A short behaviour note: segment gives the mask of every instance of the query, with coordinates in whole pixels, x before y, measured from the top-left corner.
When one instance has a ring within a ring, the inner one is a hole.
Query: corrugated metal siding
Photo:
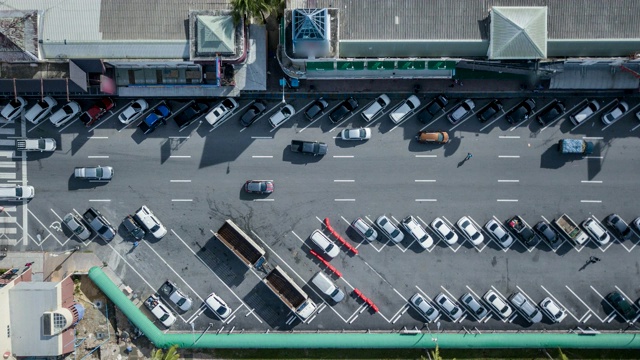
[[[486,38],[484,21],[488,16],[489,9],[494,6],[545,6],[549,7],[548,30],[548,37],[556,39],[572,38],[577,39],[636,38],[640,36],[640,1],[633,0],[447,0],[288,0],[288,8],[318,8],[333,7],[339,9],[340,40],[401,39],[452,39],[457,40]]]
[[[15,9],[24,10],[40,10],[43,18],[38,25],[43,27],[38,29],[39,36],[44,42],[85,41],[94,41],[102,39],[99,29],[100,19],[100,6],[101,0],[7,0],[0,3],[0,10],[11,10]]]
[[[134,39],[157,40],[179,40],[188,38],[187,22],[189,10],[230,10],[229,0],[153,0],[149,1],[131,0],[102,0],[102,5],[100,13],[100,29],[105,40],[123,40]]]
[[[60,44],[42,44],[42,51],[45,59],[65,58],[84,59],[179,59],[189,59],[189,45],[187,41],[130,42],[110,42],[78,43],[66,45]]]

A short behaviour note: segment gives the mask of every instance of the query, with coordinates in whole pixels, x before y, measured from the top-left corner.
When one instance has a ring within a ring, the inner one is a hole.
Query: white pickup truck
[[[168,280],[162,285],[160,291],[167,297],[183,311],[188,311],[191,307],[193,302],[191,298],[186,295],[178,288],[176,284]]]
[[[164,303],[161,302],[157,295],[150,295],[144,303],[145,305],[151,312],[164,326],[169,327],[177,320],[175,316]]]
[[[49,138],[43,138],[39,139],[16,139],[16,150],[21,151],[41,151],[39,152],[48,151],[56,151],[56,140]]]

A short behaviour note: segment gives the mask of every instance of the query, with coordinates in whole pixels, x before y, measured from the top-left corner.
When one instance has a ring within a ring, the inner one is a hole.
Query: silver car
[[[488,313],[487,309],[478,302],[474,296],[470,293],[466,293],[460,298],[460,302],[479,320],[483,319]]]
[[[396,243],[400,243],[404,238],[404,234],[385,216],[387,215],[381,215],[376,221],[376,223],[379,227],[392,241]]]
[[[409,301],[411,305],[413,305],[416,310],[430,322],[434,321],[439,315],[439,311],[434,307],[433,307],[421,294],[417,293],[411,297]]]
[[[39,101],[29,109],[25,115],[26,119],[34,124],[38,124],[42,120],[49,114],[52,112],[53,108],[57,105],[57,101],[51,97],[47,96],[43,98],[43,100]]]
[[[469,115],[475,107],[474,101],[470,99],[466,99],[455,107],[452,112],[448,114],[448,119],[452,124],[456,124],[463,119]]]
[[[374,228],[367,223],[361,218],[358,218],[352,222],[351,226],[364,238],[368,241],[372,241],[376,239],[378,235]]]
[[[532,323],[537,323],[541,321],[543,316],[533,303],[526,298],[521,292],[517,292],[509,297],[510,302],[521,312],[524,317]]]
[[[62,223],[67,227],[81,240],[86,240],[90,238],[91,234],[90,230],[86,227],[80,217],[72,213],[69,213],[63,218]]]
[[[456,321],[463,315],[463,311],[448,298],[446,294],[440,293],[434,300],[440,307],[449,317],[451,320]]]

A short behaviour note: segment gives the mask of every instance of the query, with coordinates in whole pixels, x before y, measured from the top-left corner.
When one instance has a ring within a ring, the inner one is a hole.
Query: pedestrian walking
[[[134,248],[136,248],[139,244],[138,240],[137,242],[136,240],[133,245]]]
[[[597,257],[594,256],[590,256],[589,261],[591,263],[597,263],[595,262],[601,261],[601,259]]]
[[[469,152],[465,158],[465,162],[466,161],[472,158],[472,154],[470,153]]]
[[[601,259],[597,257],[594,257],[594,262],[598,262],[602,260]]]
[[[35,262],[29,262],[24,265],[26,267],[31,267],[34,263]]]

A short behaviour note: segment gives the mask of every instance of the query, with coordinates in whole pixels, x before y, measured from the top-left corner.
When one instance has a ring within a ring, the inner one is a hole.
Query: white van
[[[344,292],[333,283],[330,278],[323,273],[319,271],[310,281],[323,293],[328,296],[337,303],[343,300],[345,296]]]
[[[0,200],[11,200],[16,201],[26,199],[30,199],[34,197],[35,193],[34,187],[32,186],[8,185],[10,186],[0,186]]]
[[[365,121],[369,122],[374,118],[390,104],[390,99],[386,94],[382,94],[373,102],[362,111],[361,115]]]
[[[331,258],[335,258],[339,253],[339,248],[325,235],[319,230],[315,230],[310,237],[314,244],[318,246],[323,252]]]

